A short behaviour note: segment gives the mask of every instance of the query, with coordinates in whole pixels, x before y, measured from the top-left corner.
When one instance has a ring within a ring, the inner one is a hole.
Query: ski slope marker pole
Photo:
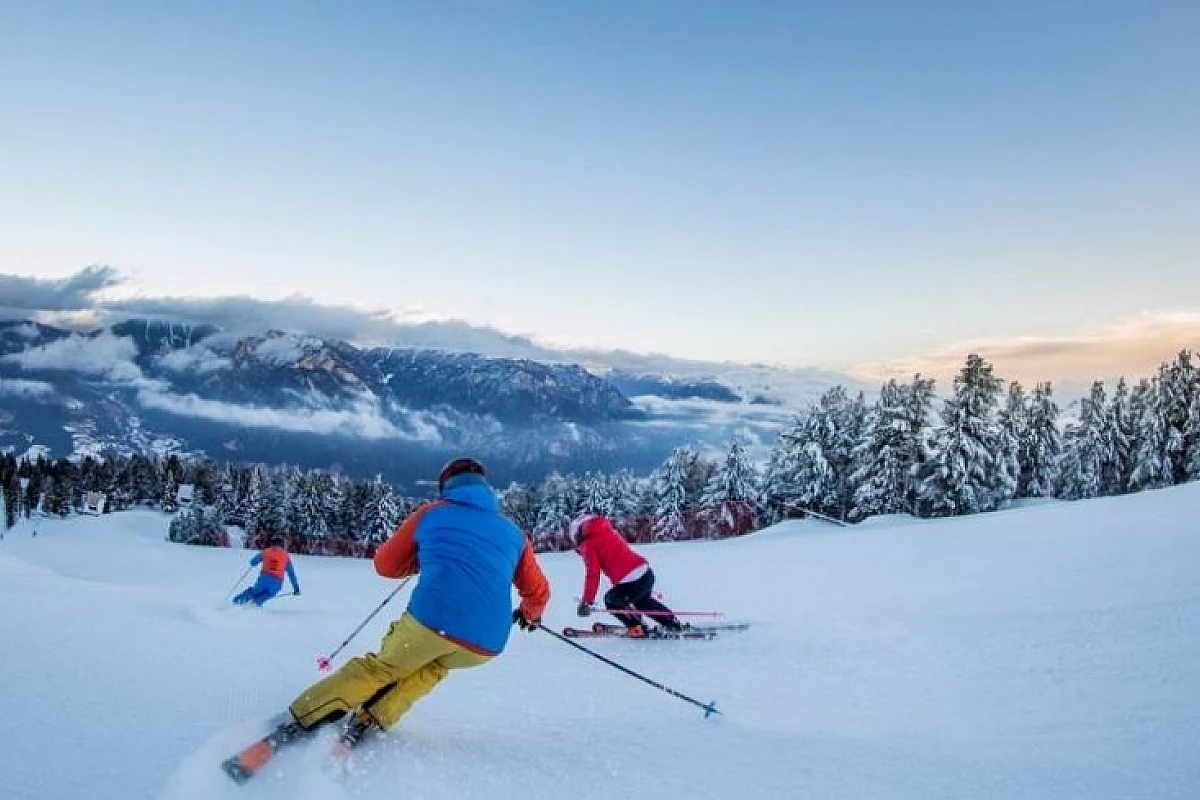
[[[317,657],[317,665],[320,672],[328,672],[331,668],[331,662],[370,621],[376,615],[399,593],[411,579],[411,575],[400,582],[398,586],[387,595],[384,599],[329,656],[321,655]]]
[[[706,719],[713,714],[723,714],[716,707],[716,700],[706,704],[699,701],[665,685],[653,680],[606,657],[570,639],[538,622],[538,628],[550,634],[560,641],[573,647],[613,667],[626,674],[702,709]]]
[[[237,580],[233,586],[229,591],[225,601],[226,603],[230,601],[238,588],[253,568],[253,565],[249,565]]]

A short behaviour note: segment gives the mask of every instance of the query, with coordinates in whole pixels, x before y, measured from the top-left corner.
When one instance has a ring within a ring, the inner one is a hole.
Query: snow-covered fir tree
[[[752,501],[758,496],[757,473],[741,442],[735,438],[731,442],[725,458],[710,479],[702,494],[701,504],[705,506],[714,506],[733,501]]]
[[[579,485],[580,499],[578,505],[579,513],[596,513],[611,517],[614,511],[615,505],[614,499],[611,493],[608,479],[603,473],[588,471],[582,478]]]
[[[1021,468],[1016,497],[1053,497],[1058,483],[1058,466],[1061,458],[1062,438],[1059,423],[1059,409],[1053,397],[1053,386],[1049,383],[1042,383],[1037,385],[1028,399],[1028,410],[1025,439],[1022,443]]]
[[[1023,387],[1019,382],[1013,381],[1009,385],[1004,406],[999,410],[998,418],[999,443],[997,453],[998,458],[997,467],[1001,503],[1016,496],[1020,485],[1024,466],[1022,459],[1029,434],[1029,413],[1028,400]]]
[[[1184,431],[1186,448],[1185,453],[1186,458],[1185,465],[1187,480],[1200,480],[1200,392],[1197,392],[1190,407],[1187,424]]]
[[[159,485],[163,491],[159,502],[165,507],[169,508],[175,505],[183,469],[176,457],[172,455],[168,457],[164,463],[162,473],[162,479]]]
[[[336,498],[333,492],[333,479],[325,472],[309,472],[301,477],[296,492],[294,506],[294,530],[315,538],[327,538],[330,533],[330,523],[334,516]]]
[[[807,510],[842,519],[848,518],[854,498],[855,453],[866,425],[867,409],[862,393],[851,399],[844,387],[837,386],[824,393],[818,402],[801,414],[790,428],[781,433],[766,476],[764,500],[772,517],[784,516],[791,510]]]
[[[1195,437],[1188,432],[1193,428],[1189,424],[1190,413],[1196,397],[1200,392],[1200,371],[1194,366],[1191,351],[1184,350],[1179,353],[1174,361],[1160,367],[1158,377],[1159,408],[1164,422],[1166,455],[1171,463],[1172,483],[1180,483],[1188,479],[1188,453],[1197,445]]]
[[[187,465],[184,471],[186,478],[184,482],[194,484],[194,499],[197,504],[205,506],[216,505],[218,489],[220,478],[215,464],[207,459]]]
[[[1167,426],[1161,403],[1158,378],[1152,380],[1142,379],[1134,389],[1131,398],[1131,412],[1135,434],[1135,443],[1132,450],[1129,490],[1133,492],[1168,486],[1173,483],[1173,469],[1167,446]]]
[[[573,493],[570,482],[562,475],[555,470],[543,482],[538,493],[540,498],[534,543],[540,547],[554,546],[558,540],[566,535],[570,522],[575,515]]]
[[[538,514],[538,499],[532,487],[516,482],[512,482],[500,494],[502,512],[511,519],[525,532],[532,533],[537,526]]]
[[[669,541],[683,538],[687,533],[686,512],[689,507],[689,471],[695,468],[696,454],[691,448],[682,447],[675,449],[664,463],[652,476],[654,502],[652,535],[656,541]]]
[[[998,465],[999,437],[996,416],[1002,382],[993,374],[992,365],[973,353],[954,380],[954,396],[946,400],[941,411],[942,426],[935,431],[930,458],[921,468],[918,496],[919,511],[924,514],[939,516],[984,512],[995,509],[1004,495],[1005,482]]]
[[[705,521],[710,527],[709,535],[725,535],[744,528],[747,523],[743,518],[748,514],[748,506],[754,502],[759,493],[757,472],[740,441],[735,438],[731,443],[726,456],[706,487],[701,500]]]
[[[695,507],[700,505],[705,490],[717,469],[717,464],[700,453],[692,447],[685,446],[674,449],[668,460],[674,460],[680,472],[685,495],[685,503],[687,507]]]
[[[128,472],[131,482],[127,489],[133,498],[146,500],[153,499],[160,499],[164,496],[165,488],[163,484],[164,477],[161,460],[136,454],[131,459],[130,467]]]
[[[1104,488],[1104,469],[1116,461],[1107,411],[1104,383],[1096,380],[1092,386],[1089,397],[1080,400],[1080,411],[1078,420],[1069,425],[1066,430],[1060,474],[1061,484],[1060,496],[1069,499],[1084,499],[1102,496]]]
[[[1130,393],[1126,379],[1120,378],[1105,410],[1105,429],[1108,439],[1108,449],[1107,456],[1102,466],[1101,489],[1103,495],[1108,496],[1122,494],[1127,492],[1132,470],[1133,423],[1132,417]]]
[[[248,534],[252,535],[256,533],[261,525],[266,506],[266,496],[269,486],[269,480],[266,468],[260,464],[255,464],[249,469],[246,481],[246,489],[245,498],[242,510],[242,524]]]
[[[379,475],[370,485],[366,503],[362,513],[360,540],[368,544],[380,544],[388,539],[402,520],[404,514],[399,500],[390,485],[384,482]]]
[[[934,394],[934,381],[918,374],[910,384],[898,384],[892,379],[881,388],[880,397],[868,414],[862,439],[853,452],[857,467],[850,479],[854,488],[854,503],[850,518],[858,520],[873,515],[897,513],[910,513],[914,510],[915,471],[928,455],[929,422]]]
[[[296,465],[283,465],[269,470],[269,479],[260,526],[270,533],[284,535],[296,532],[295,502],[302,474]]]
[[[629,469],[621,469],[612,475],[609,482],[610,490],[613,500],[613,516],[621,524],[645,514],[647,510],[644,506],[645,487]]]
[[[800,448],[796,445],[804,439],[810,411],[801,413],[787,428],[780,432],[772,449],[761,481],[758,502],[765,523],[770,525],[800,513],[802,487],[798,481]]]

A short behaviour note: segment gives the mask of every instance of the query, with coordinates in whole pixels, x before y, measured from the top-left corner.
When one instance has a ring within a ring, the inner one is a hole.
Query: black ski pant
[[[679,630],[682,626],[670,609],[654,598],[653,593],[655,578],[652,570],[648,569],[645,574],[633,581],[614,585],[605,595],[604,599],[607,610],[615,612],[624,609],[655,613],[646,615],[668,630]],[[644,624],[641,615],[634,613],[613,613],[627,628]]]

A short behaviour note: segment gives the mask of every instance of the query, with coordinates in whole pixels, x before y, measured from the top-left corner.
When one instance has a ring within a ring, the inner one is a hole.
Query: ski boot
[[[279,749],[302,738],[306,738],[311,732],[303,727],[288,713],[274,720],[276,726],[268,735],[240,751],[222,763],[222,769],[231,779],[240,784],[247,781],[272,759]]]
[[[353,750],[370,731],[375,730],[379,727],[373,718],[364,709],[359,709],[350,717],[330,751],[329,766],[330,771],[334,777],[343,777],[350,772],[350,756]]]

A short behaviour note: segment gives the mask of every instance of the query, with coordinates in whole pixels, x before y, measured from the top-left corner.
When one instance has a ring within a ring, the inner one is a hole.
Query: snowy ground
[[[602,652],[702,700],[716,699],[727,716],[705,721],[697,710],[586,657],[544,634],[516,634],[507,654],[481,669],[454,673],[390,735],[363,753],[371,768],[339,785],[320,773],[322,742],[281,756],[276,768],[238,789],[217,771],[218,760],[262,730],[263,722],[317,675],[315,658],[336,646],[392,585],[374,576],[367,561],[300,557],[297,568],[305,593],[256,611],[230,609],[221,603],[249,554],[165,543],[166,517],[147,511],[40,523],[36,539],[25,521],[0,544],[0,796],[17,800],[290,798],[708,798],[1186,798],[1200,795],[1200,484],[1128,497],[1069,504],[1043,504],[974,518],[915,524],[893,518],[848,531],[806,523],[781,526],[740,540],[647,547],[668,600],[679,608],[717,607],[754,623],[752,630],[710,642],[605,642]],[[547,621],[571,625],[582,572],[576,555],[542,557],[556,591]],[[373,648],[391,616],[380,615],[350,649]]]

